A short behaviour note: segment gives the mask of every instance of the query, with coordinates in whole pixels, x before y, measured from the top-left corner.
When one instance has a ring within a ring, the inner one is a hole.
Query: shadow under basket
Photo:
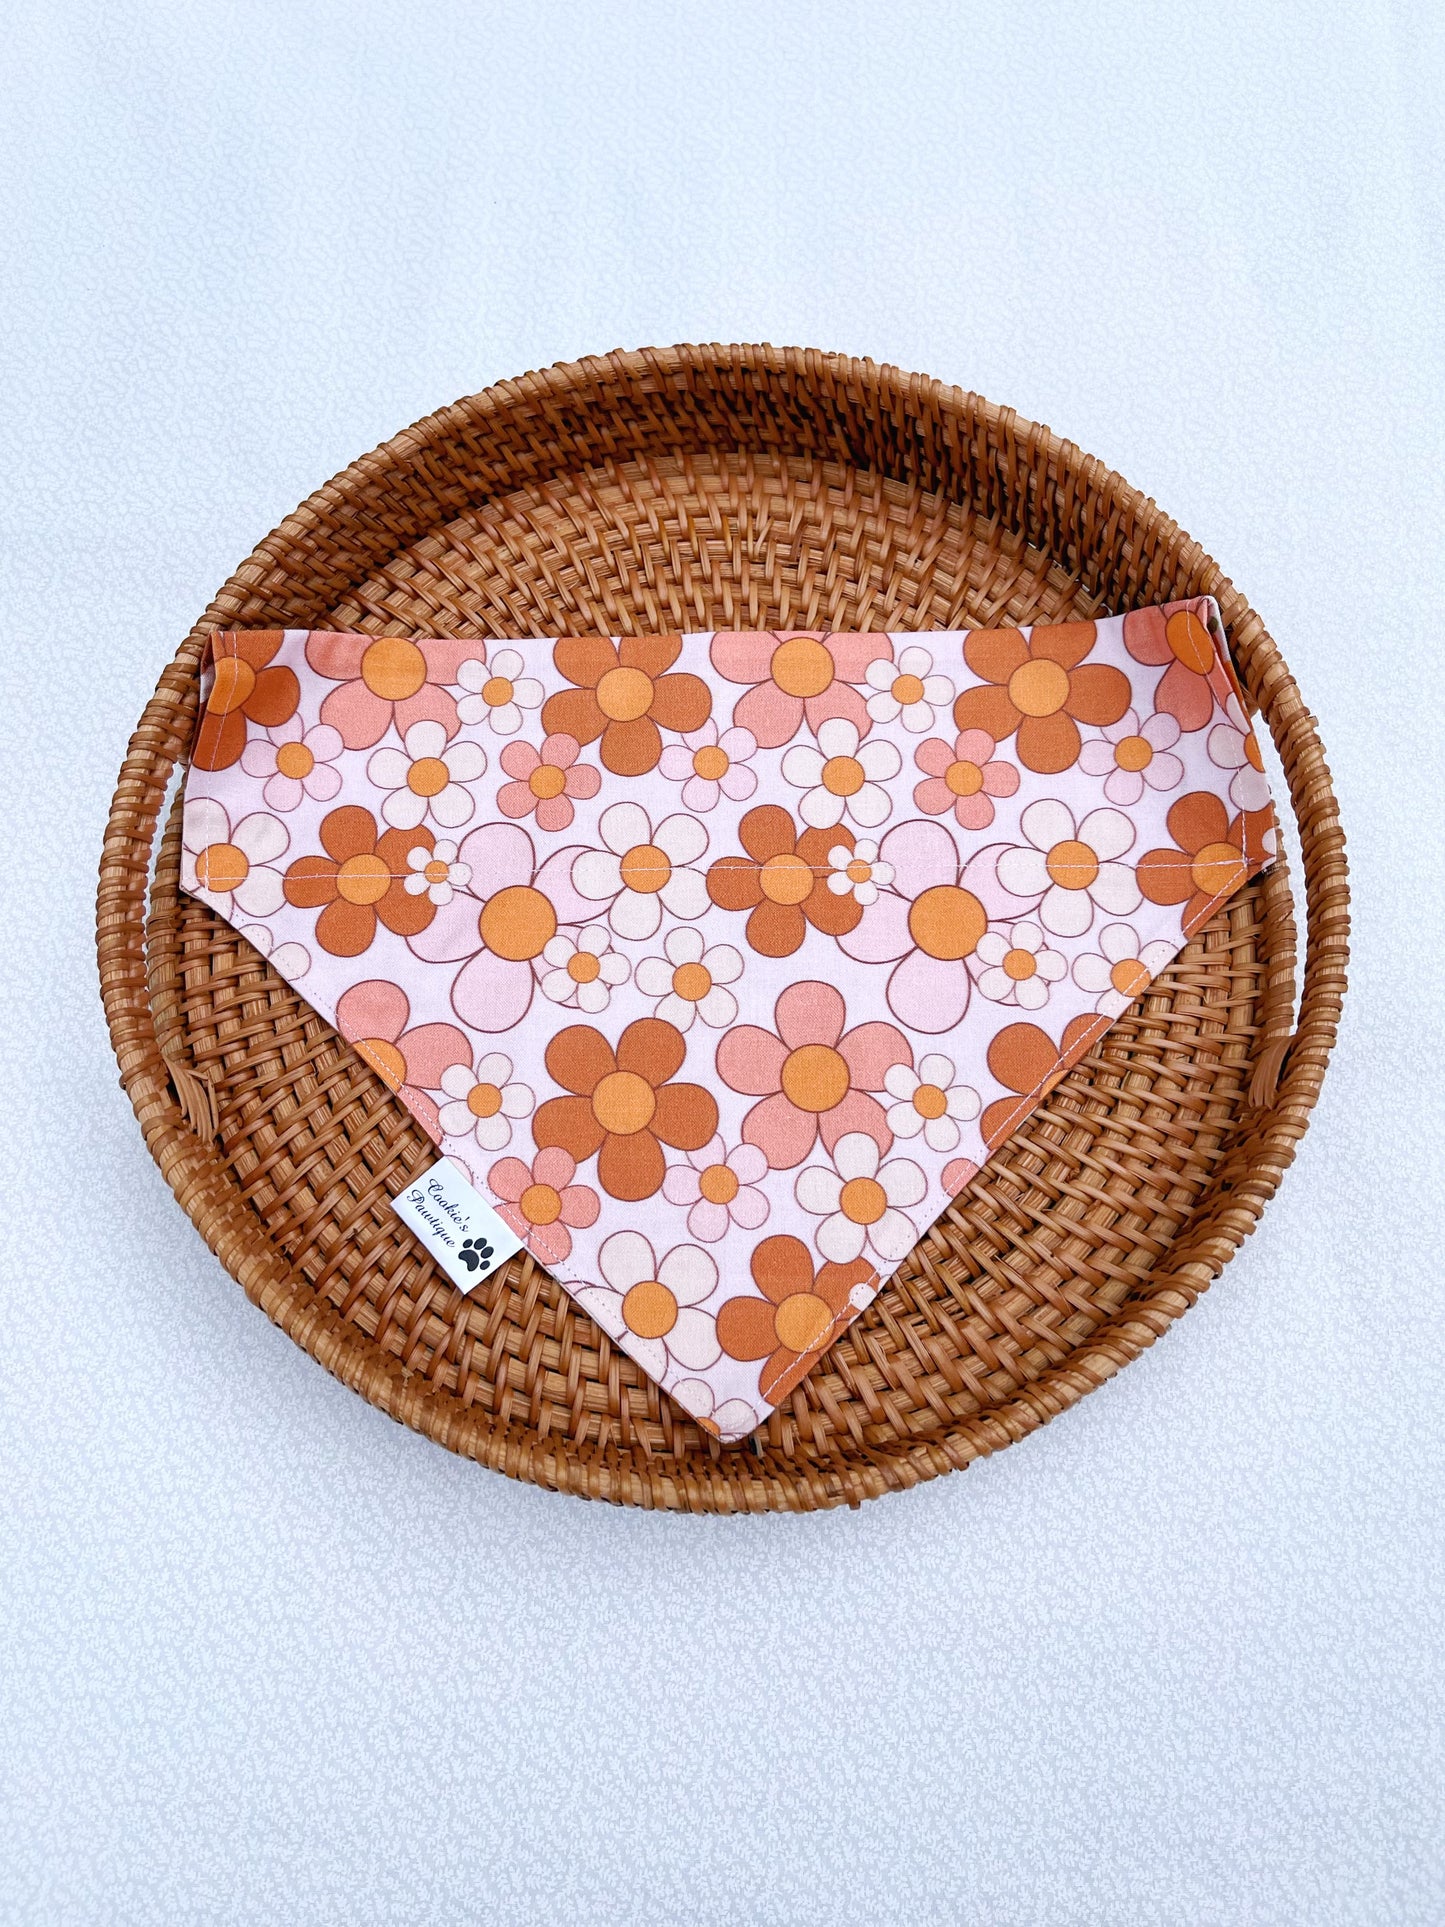
[[[699,1512],[810,1511],[906,1488],[1009,1445],[1081,1398],[1164,1333],[1212,1281],[1257,1221],[1304,1133],[1334,1040],[1345,980],[1348,903],[1342,831],[1314,723],[1264,626],[1212,560],[1148,500],[1044,428],[918,375],[810,351],[707,346],[616,354],[511,380],[428,418],[347,469],[284,521],[222,588],[163,675],[132,740],[112,805],[99,878],[98,943],[103,998],[122,1077],[153,1157],[206,1241],[253,1300],[329,1371],[397,1420],[505,1474],[589,1498]],[[689,1421],[525,1253],[464,1297],[402,1228],[388,1201],[437,1151],[385,1085],[240,936],[179,888],[179,807],[155,834],[191,745],[204,638],[220,627],[305,627],[480,637],[730,628],[940,629],[1089,617],[1204,593],[1218,598],[1238,673],[1279,749],[1299,834],[1309,915],[1302,987],[1295,1017],[1296,936],[1283,860],[1223,908],[956,1199],[873,1303],[751,1440],[724,1448]]]

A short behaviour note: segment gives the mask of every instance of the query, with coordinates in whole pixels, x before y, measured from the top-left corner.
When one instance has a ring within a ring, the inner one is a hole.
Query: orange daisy
[[[287,666],[269,666],[284,641],[284,631],[255,631],[240,633],[218,633],[210,639],[214,678],[200,723],[192,760],[197,767],[216,772],[237,763],[246,747],[248,720],[263,728],[275,728],[292,718],[300,702],[300,687],[295,673]]]
[[[1231,820],[1224,802],[1213,792],[1197,791],[1180,798],[1169,811],[1165,822],[1176,847],[1150,850],[1138,862],[1135,879],[1147,900],[1160,905],[1184,904],[1181,920],[1184,936],[1192,936],[1217,906],[1235,892],[1273,854],[1273,818],[1271,809],[1241,812]]]
[[[810,1371],[821,1353],[862,1309],[849,1298],[855,1287],[871,1285],[877,1274],[861,1257],[847,1264],[824,1262],[816,1271],[808,1247],[792,1235],[774,1235],[760,1242],[753,1251],[750,1270],[762,1297],[738,1296],[725,1301],[717,1315],[717,1338],[727,1356],[745,1362],[763,1359],[758,1390],[770,1403],[777,1403]]]
[[[1019,630],[979,630],[966,637],[964,659],[985,686],[967,689],[955,700],[954,717],[959,732],[980,728],[998,743],[1017,733],[1017,760],[1036,773],[1053,774],[1070,768],[1078,759],[1082,743],[1078,723],[1103,727],[1117,721],[1129,706],[1132,692],[1128,677],[1115,666],[1085,662],[1098,636],[1093,620],[1052,625],[1036,624],[1026,638]]]
[[[682,649],[680,636],[651,637],[564,637],[557,641],[552,652],[556,669],[577,687],[552,695],[541,712],[544,730],[569,735],[584,747],[601,737],[600,759],[605,767],[618,775],[639,776],[655,768],[663,751],[659,727],[678,732],[696,731],[711,715],[711,695],[704,681],[691,673],[667,673]]]
[[[987,1105],[980,1121],[981,1135],[992,1152],[1018,1129],[1044,1097],[1054,1088],[1109,1026],[1108,1018],[1086,1013],[1071,1018],[1057,1044],[1037,1024],[1015,1023],[998,1032],[988,1047],[987,1062],[991,1075],[1013,1095]]]
[[[803,943],[807,922],[829,936],[840,936],[856,928],[863,910],[854,893],[838,894],[829,888],[831,850],[856,848],[853,833],[842,824],[831,829],[807,828],[799,835],[789,811],[776,805],[760,805],[741,818],[738,835],[748,856],[726,856],[713,863],[706,876],[710,900],[724,910],[750,912],[744,935],[749,946],[761,956],[784,957],[795,953]]]
[[[331,954],[348,958],[362,954],[374,940],[378,918],[388,929],[406,938],[428,927],[436,913],[428,894],[412,895],[405,888],[410,853],[415,849],[434,850],[434,835],[424,827],[406,831],[390,829],[378,836],[378,824],[369,809],[350,804],[329,812],[320,825],[320,840],[327,855],[302,856],[285,872],[285,899],[295,907],[322,910],[316,925],[316,941]]]

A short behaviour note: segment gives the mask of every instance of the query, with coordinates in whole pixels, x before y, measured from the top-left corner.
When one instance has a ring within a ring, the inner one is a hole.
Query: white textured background
[[[6,1921],[831,1923],[1438,1922],[1442,1917],[1441,973],[1443,58],[1432,5],[727,6],[10,2],[0,61],[4,785],[0,1399],[0,1909]],[[922,368],[1046,420],[1154,494],[1222,560],[1272,626],[1321,721],[1351,839],[1357,946],[1345,1032],[1312,1131],[1264,1226],[1176,1334],[1076,1412],[996,1461],[854,1514],[736,1522],[649,1517],[551,1497],[459,1463],[344,1392],[255,1312],[205,1251],[143,1151],[101,1025],[91,947],[92,884],[107,801],[129,731],[179,636],[255,539],[348,460],[439,403],[521,369],[614,346],[714,338],[810,343]]]

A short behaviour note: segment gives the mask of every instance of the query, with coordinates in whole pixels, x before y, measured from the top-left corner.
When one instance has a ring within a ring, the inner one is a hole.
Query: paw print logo
[[[490,1266],[493,1255],[493,1248],[483,1235],[463,1241],[457,1256],[470,1273],[485,1272]]]

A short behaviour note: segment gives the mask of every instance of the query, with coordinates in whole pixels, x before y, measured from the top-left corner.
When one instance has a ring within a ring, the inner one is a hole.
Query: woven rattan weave
[[[152,1154],[205,1239],[256,1303],[327,1368],[386,1412],[460,1453],[522,1479],[590,1497],[695,1511],[812,1510],[899,1490],[1010,1444],[1074,1402],[1151,1344],[1205,1289],[1256,1222],[1303,1134],[1335,1036],[1346,964],[1347,896],[1342,835],[1315,725],[1263,624],[1200,548],[1119,477],[1038,426],[922,377],[811,351],[689,347],[608,356],[507,382],[430,417],[347,469],[288,518],[221,589],[163,676],[131,743],[112,808],[101,868],[97,931],[103,996],[122,1075]],[[1283,864],[1247,887],[1211,922],[957,1199],[870,1308],[748,1444],[723,1449],[688,1421],[525,1254],[466,1298],[430,1263],[387,1206],[435,1148],[373,1073],[238,935],[178,887],[178,817],[155,836],[193,730],[203,638],[217,627],[288,626],[476,636],[726,628],[933,629],[1094,615],[1208,591],[1219,599],[1237,666],[1280,751],[1300,835],[1309,911],[1303,989],[1295,1018],[1295,933]]]

